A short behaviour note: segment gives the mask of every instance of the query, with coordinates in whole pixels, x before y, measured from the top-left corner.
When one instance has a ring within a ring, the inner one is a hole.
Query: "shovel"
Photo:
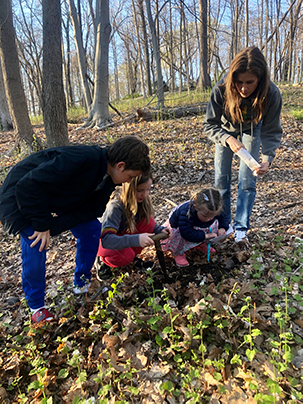
[[[154,241],[155,244],[156,252],[159,262],[161,268],[163,272],[166,281],[168,279],[168,275],[167,274],[165,261],[164,256],[160,242],[160,240],[168,238],[168,234],[162,232],[149,237]]]

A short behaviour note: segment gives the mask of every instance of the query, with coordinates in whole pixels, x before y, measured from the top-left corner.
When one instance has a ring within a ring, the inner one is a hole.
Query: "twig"
[[[178,205],[174,202],[166,198],[163,199],[165,200],[171,204],[171,205],[176,206]]]
[[[302,204],[303,202],[303,200],[299,201],[289,204],[283,206],[276,209],[272,209],[277,211],[279,210],[288,209],[293,207],[299,204]]]

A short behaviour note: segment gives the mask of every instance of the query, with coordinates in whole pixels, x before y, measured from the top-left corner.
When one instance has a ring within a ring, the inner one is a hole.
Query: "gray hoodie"
[[[240,123],[233,124],[224,112],[224,94],[225,86],[223,84],[224,78],[215,85],[212,91],[208,105],[205,118],[203,124],[204,130],[210,140],[223,146],[229,147],[226,141],[229,136],[237,137],[241,131]],[[280,144],[282,136],[282,129],[280,121],[280,116],[282,104],[282,98],[279,90],[273,82],[270,82],[270,86],[267,95],[267,104],[265,112],[262,119],[261,135],[262,157],[263,162],[269,161],[270,163],[274,159],[276,150]],[[251,133],[251,124],[250,120],[252,115],[252,98],[245,99],[241,103],[247,105],[247,121],[242,123],[242,132],[247,133]]]

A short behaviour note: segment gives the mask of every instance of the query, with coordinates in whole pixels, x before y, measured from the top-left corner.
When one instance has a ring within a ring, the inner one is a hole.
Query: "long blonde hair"
[[[153,206],[149,195],[148,194],[141,204],[137,203],[136,193],[138,186],[147,182],[152,179],[151,175],[146,176],[140,175],[140,176],[133,178],[130,183],[123,183],[122,187],[122,191],[120,199],[124,207],[128,226],[130,232],[133,233],[136,229],[136,222],[141,222],[139,221],[145,220],[149,222],[154,213]]]
[[[259,81],[255,91],[255,95],[252,106],[254,110],[254,114],[251,121],[257,123],[261,120],[266,107],[266,98],[270,83],[268,68],[267,63],[259,48],[253,46],[244,49],[238,53],[231,63],[224,85],[225,87],[225,94],[224,92],[225,104],[224,109],[227,116],[232,120],[233,124],[242,122],[244,121],[241,109],[242,98],[236,87],[236,82],[239,74],[247,72],[256,75]]]

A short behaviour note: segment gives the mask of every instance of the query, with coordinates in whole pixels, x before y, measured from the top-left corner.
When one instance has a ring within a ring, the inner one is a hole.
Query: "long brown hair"
[[[225,91],[224,95],[225,99],[225,105],[224,109],[227,116],[229,116],[233,123],[238,122],[238,123],[243,122],[243,117],[240,105],[241,107],[242,98],[236,87],[236,82],[239,74],[247,72],[256,75],[259,81],[255,93],[253,103],[254,115],[251,120],[256,123],[257,123],[261,120],[266,107],[266,98],[268,91],[270,82],[268,69],[266,60],[258,47],[253,46],[244,49],[238,53],[231,63],[224,85],[225,85]]]
[[[147,182],[152,179],[151,175],[146,176],[140,175],[140,176],[133,178],[130,183],[124,183],[122,186],[122,191],[120,199],[124,207],[129,230],[132,234],[136,229],[136,221],[138,222],[144,220],[149,221],[151,217],[154,213],[153,206],[149,195],[148,194],[141,204],[137,203],[136,193],[138,186]],[[137,218],[134,217],[137,215]]]

